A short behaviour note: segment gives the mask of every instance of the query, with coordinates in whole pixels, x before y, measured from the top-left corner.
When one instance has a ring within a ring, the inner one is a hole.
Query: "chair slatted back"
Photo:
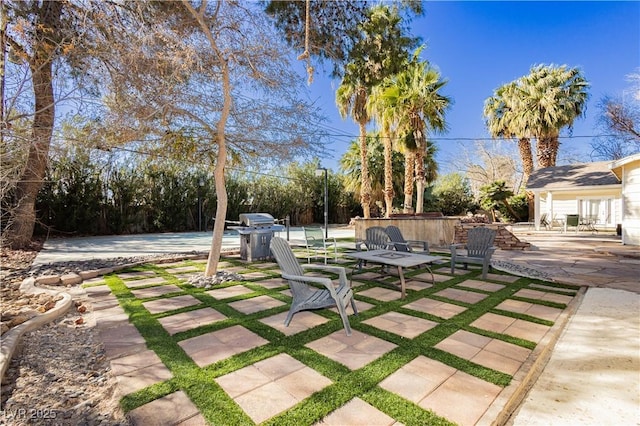
[[[386,249],[390,249],[394,246],[390,238],[385,229],[385,228],[377,226],[366,228],[366,237],[365,244],[368,250]]]
[[[273,237],[270,244],[270,248],[282,272],[293,275],[304,275],[303,270],[289,245],[287,241],[280,237]]]
[[[468,230],[468,241],[466,245],[469,258],[470,257],[476,257],[483,258],[487,253],[490,247],[492,247],[496,236],[496,231],[485,227],[478,227]]]
[[[402,243],[394,245],[397,251],[407,252],[411,251],[405,239],[402,234],[401,230],[397,226],[391,225],[384,228],[391,241],[395,243]]]

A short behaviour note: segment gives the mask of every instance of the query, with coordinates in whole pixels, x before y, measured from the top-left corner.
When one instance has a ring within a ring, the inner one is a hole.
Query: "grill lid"
[[[267,213],[246,213],[239,215],[239,220],[242,226],[269,226],[274,224],[274,217]]]

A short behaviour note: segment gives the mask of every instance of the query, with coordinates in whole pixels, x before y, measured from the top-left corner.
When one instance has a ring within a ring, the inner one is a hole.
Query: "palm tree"
[[[379,133],[369,133],[367,136],[368,143],[367,158],[368,168],[372,182],[371,195],[372,213],[374,209],[373,206],[380,204],[384,201],[384,150]],[[353,141],[350,145],[348,151],[340,158],[340,168],[345,177],[345,189],[357,195],[361,192],[361,178],[360,174],[362,170],[359,145],[358,141]],[[395,172],[392,178],[394,191],[401,191],[403,183],[402,169],[403,159],[400,153],[394,152],[392,158],[393,167],[392,168]]]
[[[360,174],[361,178],[360,195],[360,201],[362,206],[364,218],[370,218],[371,188],[371,181],[369,175],[367,157],[367,143],[366,126],[369,121],[369,117],[365,106],[368,96],[366,87],[357,83],[351,83],[344,78],[336,93],[336,102],[340,113],[343,118],[350,114],[359,127],[360,153],[360,161],[361,167]]]
[[[485,101],[484,110],[484,114],[486,121],[486,125],[493,138],[499,137],[507,139],[518,138],[518,147],[522,163],[523,171],[522,185],[525,187],[529,177],[534,170],[534,164],[530,139],[530,131],[527,127],[527,123],[517,119],[519,114],[517,110],[519,101],[518,83],[515,81],[499,87],[494,91],[494,95]]]
[[[401,20],[396,9],[384,5],[373,7],[369,12],[366,21],[358,26],[359,38],[349,53],[349,60],[339,88],[336,93],[336,103],[343,119],[349,114],[359,126],[361,164],[363,168],[361,172],[362,181],[361,190],[361,202],[365,219],[370,217],[371,185],[367,162],[367,149],[366,126],[369,121],[369,116],[366,107],[371,89],[377,85],[387,76],[396,73],[405,61],[408,49],[415,45],[416,40],[402,35]]]
[[[446,85],[447,81],[442,79],[438,71],[431,67],[427,61],[419,61],[418,57],[423,48],[419,48],[400,73],[385,80],[381,89],[377,89],[375,100],[370,102],[372,112],[376,110],[378,116],[385,116],[387,120],[395,124],[400,132],[405,134],[403,140],[408,151],[412,151],[415,167],[415,178],[417,193],[416,212],[421,214],[423,207],[423,202],[425,178],[425,154],[428,149],[426,135],[428,131],[443,132],[446,128],[444,114],[451,103],[451,99],[439,93],[442,88]],[[413,183],[411,178],[405,178],[405,204],[411,205]]]
[[[373,88],[371,95],[367,104],[367,108],[372,116],[374,117],[381,127],[381,137],[384,149],[384,185],[385,217],[389,218],[393,208],[394,191],[392,179],[393,175],[392,158],[393,146],[392,141],[395,135],[394,127],[396,127],[398,120],[396,111],[393,104],[389,103],[390,97],[387,92],[392,89],[384,85],[380,85]]]
[[[537,161],[540,168],[555,166],[559,145],[559,135],[561,130],[566,127],[571,127],[575,119],[583,115],[588,97],[588,83],[578,68],[569,68],[565,65],[560,66],[548,65],[537,65],[532,68],[529,75],[523,77],[518,80],[518,90],[520,101],[517,106],[517,120],[523,122],[537,140]]]

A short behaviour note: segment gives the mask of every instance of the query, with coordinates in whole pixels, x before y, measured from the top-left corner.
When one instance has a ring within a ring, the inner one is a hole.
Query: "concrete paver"
[[[319,426],[342,426],[346,425],[359,426],[399,426],[399,423],[395,422],[394,419],[359,398],[355,398],[337,410],[336,410],[322,420],[322,421],[316,424]]]
[[[395,344],[386,341],[373,336],[368,335],[354,329],[351,336],[347,336],[343,329],[320,339],[316,340],[305,345],[307,347],[331,359],[344,365],[352,370],[358,369],[380,357],[395,348]]]
[[[332,383],[329,379],[286,354],[280,354],[220,377],[215,380],[227,393],[248,415],[254,422],[259,423],[272,417],[292,407],[302,400]]]
[[[269,342],[256,334],[241,326],[237,325],[214,332],[208,333],[184,340],[180,341],[179,344],[198,366],[202,367],[227,358],[234,355],[268,343]]]
[[[401,336],[410,339],[414,338],[439,324],[436,322],[396,312],[389,312],[382,315],[374,317],[368,320],[362,322],[372,326]]]

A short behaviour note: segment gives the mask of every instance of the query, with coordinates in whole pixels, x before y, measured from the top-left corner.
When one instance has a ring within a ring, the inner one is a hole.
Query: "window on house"
[[[593,198],[591,199],[579,199],[579,213],[582,217],[594,219],[597,224],[611,224],[612,198]]]

